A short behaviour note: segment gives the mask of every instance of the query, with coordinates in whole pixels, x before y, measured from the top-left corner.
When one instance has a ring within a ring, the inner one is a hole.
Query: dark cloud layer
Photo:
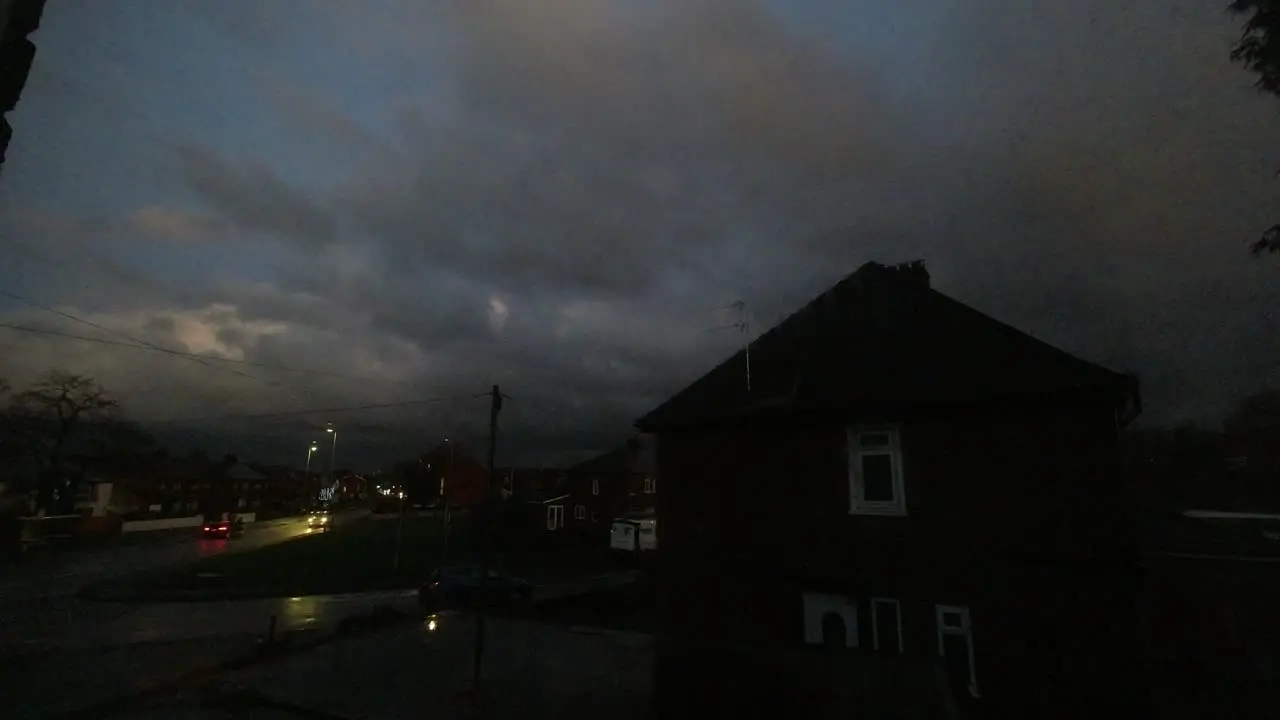
[[[154,227],[257,238],[267,276],[164,296],[171,315],[202,318],[221,348],[249,359],[388,377],[405,385],[328,382],[310,395],[230,377],[214,406],[261,410],[378,402],[456,390],[475,394],[497,381],[509,394],[500,446],[508,459],[565,459],[620,441],[633,418],[737,348],[742,337],[709,329],[738,320],[716,309],[742,298],[759,332],[865,261],[926,258],[941,290],[1080,355],[1142,374],[1154,420],[1211,419],[1242,394],[1276,382],[1277,268],[1247,256],[1247,243],[1275,207],[1268,152],[1279,139],[1272,106],[1249,91],[1250,78],[1225,59],[1236,28],[1213,8],[1091,1],[1046,7],[998,0],[867,10],[894,41],[863,48],[739,0],[459,2],[393,3],[350,17],[349,36],[380,39],[360,46],[417,58],[449,81],[437,95],[388,98],[395,136],[378,137],[343,108],[267,72],[264,77],[281,114],[357,159],[358,168],[325,190],[263,163],[226,157],[190,138],[175,155],[175,176],[200,204],[189,216],[142,215]],[[482,401],[362,414],[343,419],[387,453],[459,429],[479,440],[486,417]],[[226,25],[247,48],[278,43],[289,31],[274,5]],[[138,320],[161,342],[182,338],[182,324],[159,316]],[[210,383],[208,368],[184,367],[193,384]],[[233,309],[227,317],[198,313],[220,302]],[[909,19],[923,36],[892,36]],[[427,31],[450,41],[423,48]]]

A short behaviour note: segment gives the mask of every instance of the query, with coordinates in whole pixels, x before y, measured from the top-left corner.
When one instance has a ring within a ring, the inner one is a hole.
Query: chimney
[[[893,275],[901,281],[910,283],[914,286],[926,290],[930,288],[930,276],[925,266],[924,260],[916,260],[887,267]]]

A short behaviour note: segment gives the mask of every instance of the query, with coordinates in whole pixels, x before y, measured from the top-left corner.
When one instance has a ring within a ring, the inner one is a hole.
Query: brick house
[[[551,468],[507,467],[496,471],[506,507],[505,515],[510,537],[538,541],[569,542],[569,534],[566,530],[570,511],[567,475],[565,469]]]
[[[650,512],[655,508],[657,487],[650,440],[641,436],[632,438],[622,445],[573,467],[567,471],[567,527],[584,541],[599,544],[607,543],[611,521],[615,518],[638,513]]]
[[[1075,358],[933,290],[922,262],[892,267],[868,263],[756,340],[746,350],[737,353],[638,421],[637,428],[657,436],[658,512],[662,535],[658,561],[659,637],[655,668],[655,706],[660,716],[735,715],[802,717],[854,706],[874,716],[933,716],[952,704],[969,717],[1082,717],[1101,707],[1126,713],[1141,696],[1141,666],[1136,657],[1138,577],[1129,498],[1120,481],[1119,430],[1140,411],[1136,380]],[[861,655],[866,674],[849,680],[866,692],[815,686],[802,661],[784,661],[806,647],[817,654]],[[890,687],[934,687],[942,675],[945,696],[894,694]]]
[[[472,507],[482,502],[487,495],[490,481],[488,468],[474,457],[467,449],[454,442],[440,444],[422,456],[419,461],[426,474],[429,494],[442,498],[451,507]]]

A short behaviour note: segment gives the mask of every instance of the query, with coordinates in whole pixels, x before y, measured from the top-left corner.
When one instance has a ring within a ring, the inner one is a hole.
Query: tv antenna
[[[742,335],[745,363],[745,375],[747,392],[751,391],[750,359],[750,333],[751,318],[744,301],[736,300],[727,305],[716,309],[721,311],[730,310],[737,312],[737,321],[729,324],[712,328],[712,331],[736,330]]]

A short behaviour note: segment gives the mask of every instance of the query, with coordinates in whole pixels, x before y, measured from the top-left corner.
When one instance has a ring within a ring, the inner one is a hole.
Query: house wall
[[[473,506],[481,503],[488,494],[489,482],[489,472],[486,468],[473,461],[463,461],[455,460],[454,466],[444,477],[444,495],[450,506]]]
[[[970,607],[982,706],[1041,716],[1075,716],[1080,705],[1106,701],[1112,708],[1135,683],[1136,581],[1124,564],[1133,549],[1125,526],[1129,504],[1119,489],[1115,421],[1108,411],[1078,409],[907,421],[901,426],[907,517],[850,516],[845,427],[832,425],[661,436],[657,450],[662,489],[657,501],[663,536],[658,566],[663,629],[677,641],[793,647],[803,641],[802,591],[898,598],[902,604],[904,642],[915,657],[937,657],[936,603]]]
[[[568,489],[571,497],[566,500],[567,512],[566,528],[578,535],[582,541],[607,546],[612,520],[629,512],[653,507],[657,492],[645,492],[645,479],[653,476],[635,472],[619,472],[607,473],[575,472],[569,474]],[[584,510],[584,518],[578,520],[573,509],[581,505]],[[593,493],[593,482],[598,483],[599,494]]]

